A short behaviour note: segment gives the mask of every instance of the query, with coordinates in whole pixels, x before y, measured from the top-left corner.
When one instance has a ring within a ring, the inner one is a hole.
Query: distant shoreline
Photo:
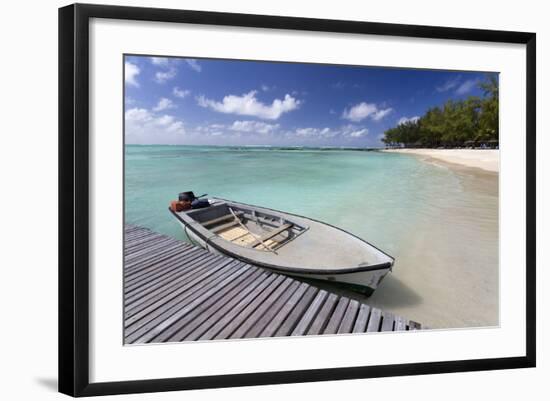
[[[487,171],[497,173],[499,172],[499,150],[491,149],[423,149],[383,149],[382,152],[394,153],[411,154],[431,158],[448,163],[461,165],[462,166],[473,168],[478,168]]]
[[[182,147],[190,147],[197,148],[201,147],[218,148],[245,149],[278,150],[286,150],[293,151],[308,150],[331,151],[348,151],[373,152],[385,149],[381,147],[356,147],[334,146],[306,146],[298,145],[294,146],[288,145],[285,146],[281,145],[221,145],[205,144],[201,145],[193,144],[143,144],[125,143],[125,147],[163,147],[167,146]]]

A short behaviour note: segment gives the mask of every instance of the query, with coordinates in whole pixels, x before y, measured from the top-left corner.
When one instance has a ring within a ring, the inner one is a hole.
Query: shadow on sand
[[[388,275],[384,279],[380,286],[370,298],[366,298],[364,302],[374,304],[382,309],[387,309],[391,310],[393,308],[419,305],[422,301],[422,297],[410,287],[402,281],[392,275]]]
[[[331,283],[322,281],[299,278],[300,281],[304,281],[318,288],[331,292],[375,306],[381,309],[390,311],[394,308],[406,306],[413,306],[421,303],[422,297],[419,295],[403,282],[391,275],[387,275],[384,279],[379,287],[372,296],[367,297],[357,292],[351,290],[344,285],[336,283]]]

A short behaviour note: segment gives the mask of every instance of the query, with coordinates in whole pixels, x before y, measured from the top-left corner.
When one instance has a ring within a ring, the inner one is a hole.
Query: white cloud
[[[357,130],[350,133],[349,134],[350,137],[357,138],[362,137],[368,135],[368,129],[364,128],[363,129]]]
[[[385,109],[378,110],[372,115],[372,119],[375,121],[378,121],[382,119],[391,112],[394,110],[391,108],[387,108]]]
[[[342,115],[342,118],[355,122],[359,122],[369,117],[376,121],[380,120],[390,113],[393,109],[391,108],[379,109],[376,104],[372,103],[362,102],[354,106],[349,109],[345,109]]]
[[[156,124],[163,126],[167,126],[175,122],[175,118],[173,116],[167,115],[162,115],[162,116],[156,118]]]
[[[164,110],[171,109],[176,107],[172,101],[173,100],[171,100],[167,98],[161,98],[157,104],[153,109],[153,111],[157,111],[156,112]]]
[[[150,59],[152,63],[153,64],[159,66],[168,66],[170,62],[170,59],[165,57],[151,57]]]
[[[283,100],[279,99],[274,99],[271,105],[262,104],[256,97],[257,91],[252,91],[241,96],[232,95],[228,95],[223,98],[222,102],[218,102],[201,96],[197,97],[197,102],[201,107],[210,108],[221,113],[253,116],[264,119],[276,120],[284,113],[297,109],[301,103],[300,101],[290,95],[286,94]]]
[[[351,124],[336,128],[316,128],[312,127],[302,128],[298,128],[293,131],[286,132],[286,136],[289,137],[296,136],[304,138],[317,139],[326,139],[338,137],[341,138],[353,138],[355,139],[367,136],[369,132],[367,128],[363,127],[360,127]]]
[[[155,74],[155,78],[156,82],[160,83],[164,83],[169,80],[173,79],[177,74],[177,70],[175,67],[171,67],[167,70],[161,71],[157,71]]]
[[[410,122],[417,122],[420,118],[419,116],[407,117],[403,116],[398,120],[397,125],[399,125],[404,124]]]
[[[264,84],[263,85],[262,83],[261,88],[263,91],[268,91],[270,89],[269,86],[268,86]]]
[[[457,87],[461,78],[460,76],[457,76],[450,79],[449,79],[441,85],[436,87],[436,91],[439,92],[445,92]]]
[[[474,79],[470,79],[472,80],[467,80],[462,83],[456,90],[456,94],[462,95],[467,93],[474,89],[477,84],[478,84],[478,80]]]
[[[202,70],[202,66],[194,59],[185,59],[186,63],[195,71],[197,72],[201,72]]]
[[[244,120],[246,121],[235,121],[229,128],[234,131],[245,132],[250,132],[264,134],[268,134],[272,133],[279,128],[279,124],[270,124],[262,122],[256,121]]]
[[[153,117],[151,113],[147,110],[142,108],[134,108],[127,110],[125,113],[125,118],[126,122],[145,122],[150,121]]]
[[[126,111],[125,116],[125,135],[128,143],[171,143],[178,140],[185,132],[184,124],[181,120],[169,115],[158,115],[144,108],[133,108]]]
[[[359,127],[355,125],[351,124],[349,124],[342,127],[338,130],[338,134],[339,136],[355,138],[363,137],[368,135],[369,134],[369,130],[365,127]]]
[[[328,127],[322,128],[316,128],[308,127],[306,128],[299,128],[294,131],[294,135],[300,136],[303,137],[321,137],[325,138],[327,137],[334,136],[335,133],[329,128]]]
[[[137,75],[139,75],[140,71],[139,67],[135,64],[129,62],[125,62],[125,84],[131,85],[132,86],[139,87],[139,84],[136,79]]]
[[[220,136],[228,134],[227,131],[227,126],[223,124],[208,124],[206,125],[199,125],[194,128],[194,131],[203,138],[206,136]]]
[[[178,88],[179,87],[174,87],[173,90],[173,95],[180,98],[184,98],[190,94],[191,92],[190,90],[186,90]]]

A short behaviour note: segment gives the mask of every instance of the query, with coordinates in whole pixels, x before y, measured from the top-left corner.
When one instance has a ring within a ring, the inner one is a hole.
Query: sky
[[[477,84],[486,78],[482,72],[443,71],[356,66],[292,63],[140,56],[125,56],[124,65],[125,91],[125,140],[127,144],[169,144],[243,146],[247,145],[294,146],[380,147],[384,131],[401,123],[419,118],[431,107],[440,106],[450,99],[464,99],[470,96],[483,95]]]

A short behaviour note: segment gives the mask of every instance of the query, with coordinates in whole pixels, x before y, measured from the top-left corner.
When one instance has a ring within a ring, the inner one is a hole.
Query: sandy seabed
[[[499,157],[498,150],[483,150],[404,149],[390,151],[417,155],[423,161],[450,169],[458,180],[460,190],[468,193],[469,203],[450,202],[449,207],[438,208],[436,218],[432,215],[419,220],[416,231],[410,235],[409,241],[393,255],[396,259],[393,272],[388,275],[370,298],[359,298],[351,292],[336,288],[328,288],[360,300],[369,304],[419,322],[431,328],[446,329],[472,327],[490,327],[499,325],[499,255],[498,205]]]

